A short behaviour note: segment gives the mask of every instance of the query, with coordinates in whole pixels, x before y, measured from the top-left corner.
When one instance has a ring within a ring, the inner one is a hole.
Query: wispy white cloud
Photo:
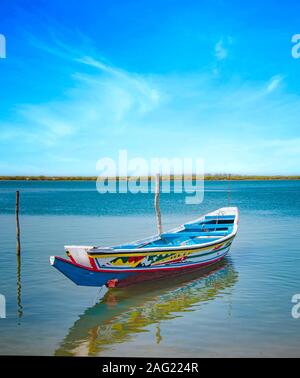
[[[161,96],[158,90],[149,79],[137,74],[124,71],[96,58],[84,55],[80,50],[69,47],[62,43],[55,45],[50,48],[42,42],[34,39],[34,45],[50,54],[56,55],[68,61],[70,65],[75,62],[80,64],[73,68],[77,70],[72,73],[73,86],[67,90],[63,97],[58,100],[40,104],[20,104],[15,107],[13,124],[0,123],[1,130],[5,130],[1,139],[13,137],[17,134],[24,137],[22,141],[36,143],[51,148],[85,132],[90,135],[100,139],[106,133],[117,133],[129,122],[151,111],[160,104]],[[96,68],[93,73],[85,72],[85,66]]]
[[[283,80],[283,77],[280,75],[274,75],[270,80],[270,81],[267,86],[267,92],[270,92],[268,93],[275,91],[280,85]]]
[[[277,170],[283,172],[296,170],[299,165],[299,151],[289,134],[296,136],[300,114],[300,96],[276,91],[284,78],[279,74],[264,82],[248,82],[241,79],[224,82],[215,75],[200,73],[157,75],[145,75],[127,71],[113,65],[94,51],[87,54],[84,48],[74,48],[58,41],[49,49],[44,43],[35,41],[35,46],[64,60],[69,65],[73,84],[59,99],[40,104],[22,104],[17,106],[14,115],[14,122],[1,122],[0,127],[3,131],[0,138],[6,141],[19,139],[22,143],[40,151],[44,160],[35,161],[36,166],[45,167],[45,162],[52,162],[56,170],[60,161],[62,168],[61,174],[95,174],[95,163],[97,159],[125,148],[131,153],[146,156],[192,156],[203,157],[206,162],[206,170],[215,172],[228,171],[255,173],[271,173]],[[216,50],[216,57],[221,60],[227,58],[227,51],[221,40]],[[30,162],[24,161],[24,168],[30,166]],[[267,150],[269,159],[262,159]],[[275,167],[272,158],[278,162]]]

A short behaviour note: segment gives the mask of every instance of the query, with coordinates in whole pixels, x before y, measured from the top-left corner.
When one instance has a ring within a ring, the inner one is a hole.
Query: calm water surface
[[[240,210],[239,231],[228,257],[223,263],[191,275],[114,290],[78,287],[49,265],[49,255],[64,255],[63,244],[83,244],[110,245],[129,241],[155,233],[155,219],[152,194],[97,194],[94,182],[0,182],[0,232],[2,248],[0,256],[0,293],[7,297],[7,318],[0,320],[0,354],[51,355],[148,356],[188,356],[192,357],[211,356],[300,356],[300,319],[292,319],[291,312],[293,295],[300,292],[300,251],[298,242],[300,231],[300,181],[231,182],[231,200]],[[162,194],[161,208],[165,230],[212,210],[227,205],[227,182],[206,182],[204,201],[201,205],[185,205],[184,194]],[[21,206],[20,213],[22,253],[21,270],[18,275],[16,254],[14,206],[16,189],[21,191]]]

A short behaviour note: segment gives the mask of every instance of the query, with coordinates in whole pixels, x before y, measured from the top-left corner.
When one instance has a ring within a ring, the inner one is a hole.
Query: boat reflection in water
[[[160,322],[176,318],[183,312],[198,310],[200,305],[226,293],[237,281],[238,276],[228,258],[212,267],[187,275],[131,286],[121,289],[104,289],[103,296],[96,305],[86,310],[73,325],[55,353],[55,355],[90,356],[101,355],[108,348],[114,344],[121,343],[131,340],[134,335],[141,332],[147,332],[146,327],[150,325],[156,326],[156,343],[161,342],[160,327]]]

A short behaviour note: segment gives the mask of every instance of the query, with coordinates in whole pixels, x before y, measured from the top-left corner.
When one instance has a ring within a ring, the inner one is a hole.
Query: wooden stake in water
[[[17,255],[19,256],[21,251],[20,242],[20,232],[19,215],[19,191],[16,191],[16,231],[17,249]]]
[[[156,174],[156,178],[155,193],[155,205],[157,224],[158,234],[162,234],[162,233],[161,214],[159,204],[160,186],[160,175],[158,174]]]

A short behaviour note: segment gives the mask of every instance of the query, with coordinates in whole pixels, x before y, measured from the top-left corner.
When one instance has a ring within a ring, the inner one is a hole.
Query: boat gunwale
[[[135,248],[125,248],[113,249],[113,247],[95,247],[87,251],[88,256],[92,258],[100,258],[104,255],[112,255],[119,254],[117,255],[140,254],[144,254],[162,252],[166,251],[169,252],[176,252],[184,250],[192,250],[197,249],[199,250],[219,244],[229,240],[229,239],[234,238],[237,232],[238,226],[238,221],[239,215],[237,207],[232,207],[235,213],[234,215],[235,217],[233,225],[233,229],[231,233],[211,242],[195,244],[193,245],[171,246],[156,247],[150,248],[143,248],[139,247]],[[131,243],[133,244],[144,241],[149,240],[149,244],[152,240],[156,240],[160,236],[156,234],[154,236],[144,239],[137,240]],[[195,220],[185,224],[192,224],[203,219],[205,216],[221,209],[217,209],[217,210],[204,214]],[[184,224],[183,224],[167,232],[176,234],[175,233],[180,231],[184,229]]]
[[[220,244],[230,240],[234,238],[237,232],[237,231],[233,232],[225,237],[221,238],[216,241],[205,243],[197,244],[190,246],[166,247],[154,248],[140,249],[142,248],[134,249],[129,249],[125,250],[125,249],[110,251],[102,251],[100,250],[93,252],[88,251],[87,253],[89,257],[94,258],[102,258],[108,255],[113,255],[117,254],[119,256],[124,255],[126,256],[130,254],[146,255],[151,254],[155,254],[159,252],[163,253],[167,251],[170,253],[174,252],[175,253],[182,250],[202,250],[212,246]]]

